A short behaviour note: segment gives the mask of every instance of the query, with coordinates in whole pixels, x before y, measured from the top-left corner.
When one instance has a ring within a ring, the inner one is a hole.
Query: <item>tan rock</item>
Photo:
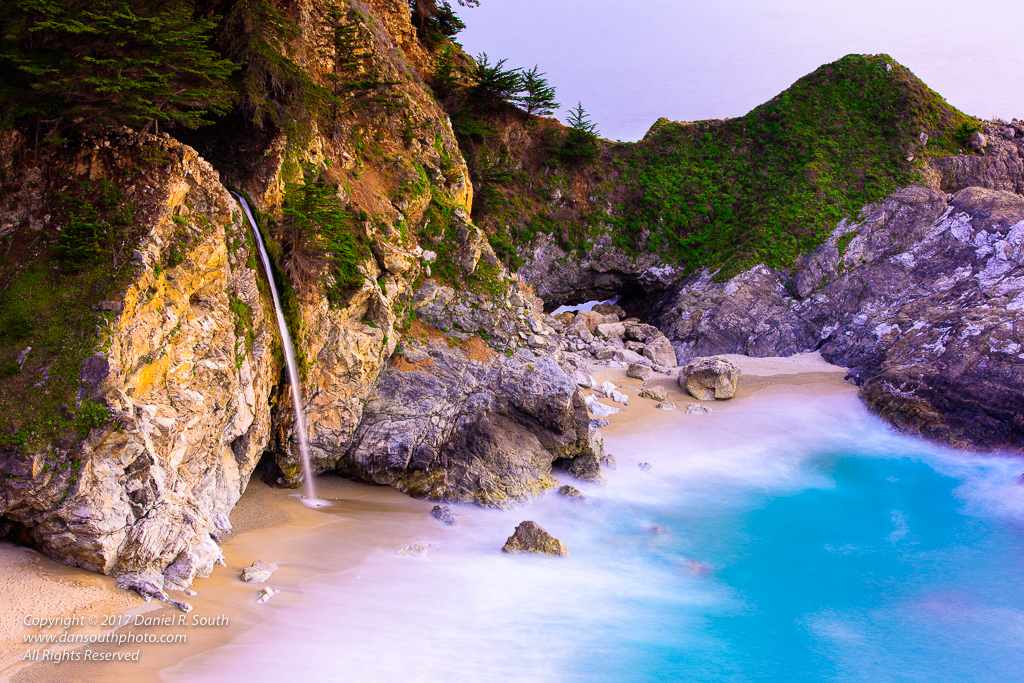
[[[516,529],[513,535],[508,538],[502,549],[504,553],[512,554],[526,552],[559,556],[568,556],[569,552],[564,544],[559,540],[555,538],[534,522],[530,521],[523,521]]]
[[[698,400],[728,399],[733,397],[742,373],[736,365],[724,358],[716,356],[712,357],[694,359],[681,368],[679,374],[679,384]]]

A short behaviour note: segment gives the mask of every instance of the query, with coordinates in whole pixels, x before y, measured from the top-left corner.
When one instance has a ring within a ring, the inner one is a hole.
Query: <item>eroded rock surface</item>
[[[739,368],[727,359],[719,357],[693,359],[680,369],[678,381],[681,387],[686,389],[692,396],[702,401],[729,399],[733,397],[742,374]]]
[[[1021,345],[1024,294],[1024,197],[1007,191],[968,186],[950,196],[925,187],[909,187],[865,211],[859,223],[841,222],[827,242],[808,255],[792,277],[760,266],[722,283],[714,283],[708,273],[700,273],[683,281],[656,304],[651,319],[672,338],[681,359],[723,352],[757,356],[785,355],[818,349],[828,361],[848,367],[868,407],[899,428],[972,449],[1024,445],[1024,356]]]
[[[562,542],[554,537],[533,521],[525,521],[518,525],[514,533],[507,540],[502,549],[504,553],[510,554],[521,553],[532,553],[559,556],[568,556],[568,550]]]

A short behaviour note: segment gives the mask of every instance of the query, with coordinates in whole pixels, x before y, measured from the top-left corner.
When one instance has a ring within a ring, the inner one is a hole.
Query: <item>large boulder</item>
[[[514,533],[507,540],[501,551],[508,554],[522,553],[526,552],[559,556],[568,556],[569,552],[562,542],[552,536],[536,523],[532,521],[525,521],[518,525]]]
[[[679,371],[679,384],[698,400],[730,399],[734,395],[742,373],[736,365],[722,357],[694,358]]]
[[[649,341],[643,351],[643,356],[648,359],[654,364],[666,368],[673,368],[676,364],[676,355],[673,347],[669,340],[663,335],[659,335],[651,341]]]

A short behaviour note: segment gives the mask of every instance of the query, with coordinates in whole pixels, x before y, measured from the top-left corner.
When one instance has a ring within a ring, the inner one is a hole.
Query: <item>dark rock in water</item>
[[[570,485],[564,485],[559,489],[559,493],[566,498],[581,501],[586,499],[580,490]]]
[[[651,470],[651,464],[646,462],[643,462],[638,464],[639,469],[646,472]]]
[[[608,452],[601,456],[601,465],[607,467],[612,470],[617,470],[618,466],[618,462],[616,457]]]
[[[454,513],[450,507],[446,506],[435,505],[431,511],[431,516],[449,526],[456,526],[457,524]]]
[[[502,549],[503,553],[520,553],[527,552],[560,556],[568,556],[568,550],[562,542],[551,535],[533,521],[523,521],[516,529],[513,535],[508,538]]]
[[[679,372],[679,384],[698,400],[728,399],[733,397],[742,373],[736,365],[724,358],[718,357],[692,359]]]

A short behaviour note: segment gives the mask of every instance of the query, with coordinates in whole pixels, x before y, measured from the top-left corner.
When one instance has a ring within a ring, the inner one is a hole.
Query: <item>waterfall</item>
[[[289,378],[295,415],[295,431],[298,436],[304,479],[303,483],[304,495],[303,503],[312,508],[330,504],[317,498],[315,491],[301,387],[294,348],[272,272],[270,259],[260,232],[246,200],[237,193],[232,192],[242,208],[252,229],[272,294],[282,341]]]

